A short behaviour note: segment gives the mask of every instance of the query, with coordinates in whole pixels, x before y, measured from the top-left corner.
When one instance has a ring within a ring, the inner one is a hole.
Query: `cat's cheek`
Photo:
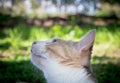
[[[40,58],[36,56],[31,54],[31,61],[33,64],[34,65],[38,67],[41,67],[41,63]]]
[[[45,68],[48,63],[48,60],[44,58],[42,58],[38,56],[34,55],[30,55],[31,57],[31,61],[33,64],[33,65],[42,70],[44,69],[44,66]]]

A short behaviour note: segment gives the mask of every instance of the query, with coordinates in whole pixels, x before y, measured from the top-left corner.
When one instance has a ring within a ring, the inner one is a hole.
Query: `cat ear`
[[[93,45],[96,33],[96,30],[94,29],[90,31],[80,40],[82,41],[79,41],[77,45],[77,49],[81,51],[85,51],[90,50]]]

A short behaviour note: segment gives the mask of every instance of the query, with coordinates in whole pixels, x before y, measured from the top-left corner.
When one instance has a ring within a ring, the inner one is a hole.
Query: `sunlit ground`
[[[119,76],[120,78],[120,64],[119,66],[120,60],[120,35],[120,30],[119,25],[103,26],[96,27],[90,25],[84,28],[77,25],[71,26],[67,25],[67,26],[54,25],[49,28],[46,28],[34,26],[19,25],[14,28],[4,28],[1,30],[0,31],[0,82],[3,83],[16,82],[41,83],[45,83],[45,80],[42,73],[36,68],[31,64],[29,54],[30,56],[30,48],[33,41],[38,40],[45,40],[53,38],[61,38],[67,40],[72,40],[77,41],[87,32],[92,29],[96,29],[97,31],[96,39],[95,40],[95,44],[93,50],[93,55],[92,62],[94,71],[99,83],[119,83],[120,81]]]

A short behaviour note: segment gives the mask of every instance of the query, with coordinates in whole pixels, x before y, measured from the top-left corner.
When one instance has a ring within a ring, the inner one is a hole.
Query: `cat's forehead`
[[[70,41],[72,40],[67,40],[56,38],[54,38],[50,41],[54,44],[59,45],[67,45],[72,46],[76,44],[78,42]]]
[[[68,41],[61,39],[52,39],[51,41],[52,43],[48,45],[47,46],[47,50],[51,58],[55,59],[56,60],[60,63],[65,65],[72,64],[75,62],[76,63],[79,58],[77,50],[75,48],[76,42],[72,41]],[[80,65],[78,63],[80,62],[78,61],[77,65]]]

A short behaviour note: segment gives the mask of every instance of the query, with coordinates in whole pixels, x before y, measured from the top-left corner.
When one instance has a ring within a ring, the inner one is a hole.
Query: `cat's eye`
[[[53,43],[57,41],[57,39],[53,39],[52,42]]]

